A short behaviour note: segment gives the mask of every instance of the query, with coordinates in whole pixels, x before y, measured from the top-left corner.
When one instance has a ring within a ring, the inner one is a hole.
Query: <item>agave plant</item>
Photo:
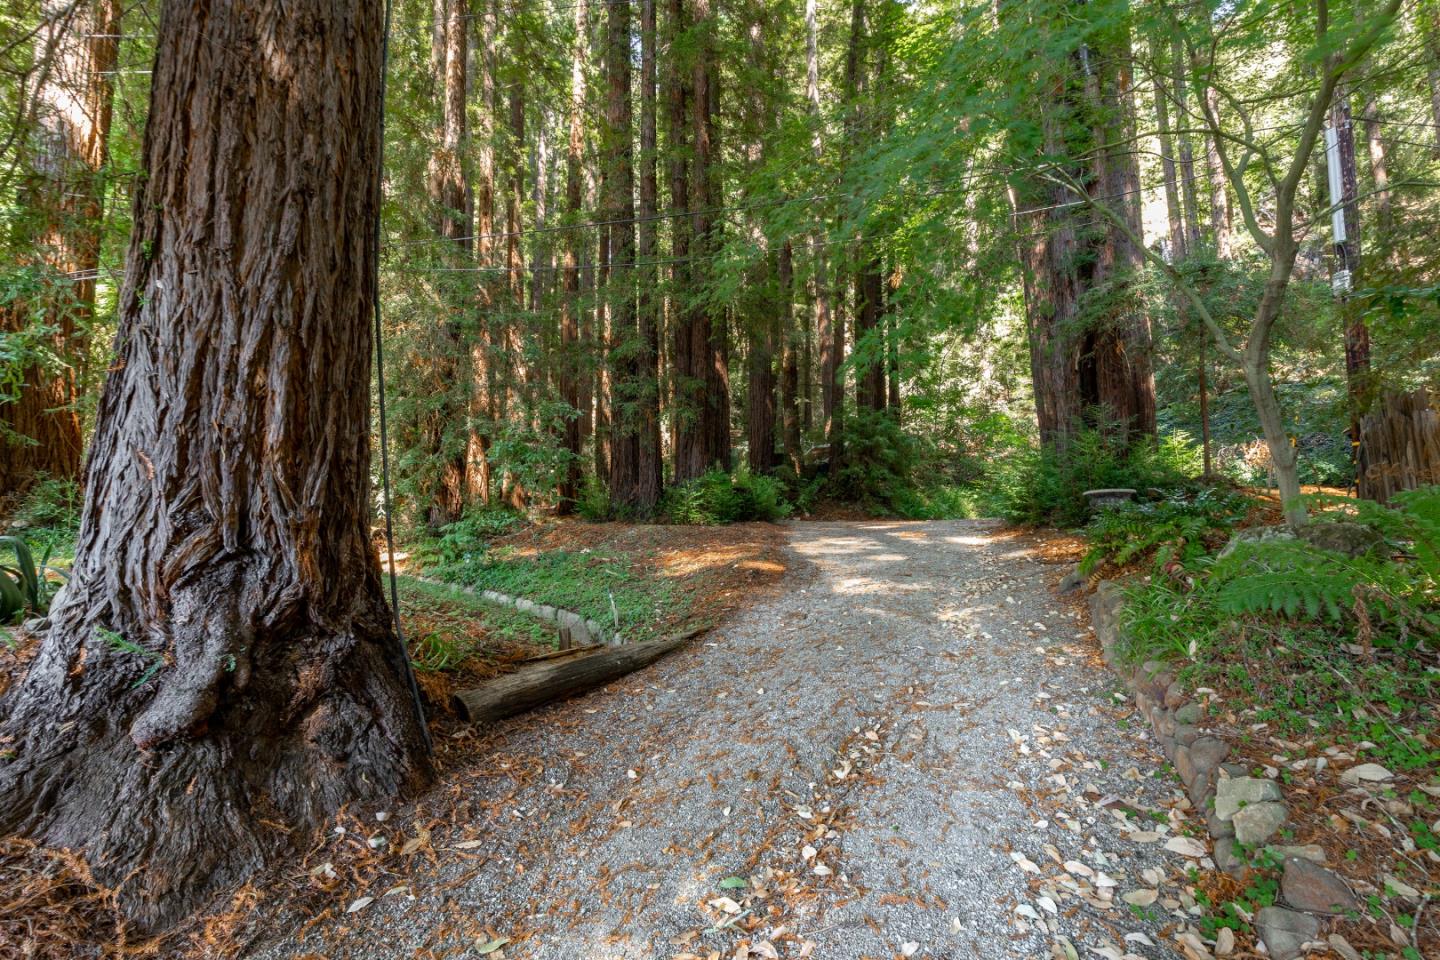
[[[48,575],[53,574],[63,580],[69,579],[66,574],[47,566],[50,550],[48,545],[37,564],[30,548],[21,538],[3,535],[0,539],[0,552],[8,548],[14,554],[15,562],[14,566],[0,564],[0,623],[10,623],[25,615],[38,616],[46,613],[59,587],[51,582]]]

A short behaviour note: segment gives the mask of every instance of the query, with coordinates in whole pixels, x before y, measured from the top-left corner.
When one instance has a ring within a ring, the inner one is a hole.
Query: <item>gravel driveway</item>
[[[1203,824],[1187,822],[1180,792],[1148,734],[1128,725],[1129,704],[1118,698],[1075,608],[1052,593],[1063,570],[1034,556],[1033,543],[983,521],[799,523],[790,526],[791,572],[780,595],[756,603],[691,648],[606,689],[503,725],[487,735],[484,770],[457,771],[420,804],[419,822],[432,813],[429,840],[388,883],[340,893],[337,908],[296,938],[251,953],[267,957],[523,957],[553,960],[698,957],[943,958],[1180,956],[1184,937],[1198,950],[1187,868],[1206,866]],[[367,892],[378,899],[347,915],[345,904]]]

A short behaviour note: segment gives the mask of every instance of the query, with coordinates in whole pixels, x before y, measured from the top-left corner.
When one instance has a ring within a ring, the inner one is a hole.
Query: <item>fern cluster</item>
[[[1241,544],[1214,563],[1209,575],[1217,588],[1216,603],[1228,615],[1271,614],[1337,622],[1354,621],[1366,641],[1370,631],[1385,623],[1403,629],[1417,627],[1428,633],[1440,632],[1440,517],[1440,487],[1430,487],[1397,496],[1391,508],[1363,501],[1315,498],[1320,511],[1316,524],[1340,520],[1367,525],[1385,537],[1386,549],[1357,557],[1318,547],[1304,539],[1274,539]]]
[[[1149,503],[1127,503],[1104,511],[1094,518],[1084,531],[1091,545],[1080,565],[1080,573],[1086,577],[1107,566],[1123,568],[1153,556],[1160,565],[1175,562],[1188,566],[1203,557],[1216,539],[1228,536],[1229,531],[1246,513],[1249,501],[1238,495],[1206,489],[1192,499],[1170,499]]]

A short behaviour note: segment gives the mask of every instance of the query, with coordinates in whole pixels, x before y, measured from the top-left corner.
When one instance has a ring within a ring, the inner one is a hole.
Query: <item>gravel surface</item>
[[[596,693],[506,724],[487,734],[484,769],[451,771],[415,817],[429,825],[428,843],[367,890],[338,890],[335,909],[295,937],[250,953],[258,957],[506,956],[556,960],[699,957],[942,958],[1179,956],[1194,911],[1186,868],[1209,865],[1202,824],[1185,820],[1184,801],[1148,733],[1133,726],[1077,609],[1053,596],[1062,567],[1041,562],[1029,541],[983,521],[919,523],[799,523],[791,526],[789,588],[746,609],[692,648]],[[378,899],[347,915],[346,905],[367,894]]]

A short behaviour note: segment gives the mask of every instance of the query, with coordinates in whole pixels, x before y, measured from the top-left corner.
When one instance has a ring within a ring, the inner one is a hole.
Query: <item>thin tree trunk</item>
[[[1383,240],[1372,246],[1390,246],[1394,223],[1394,213],[1389,185],[1390,181],[1387,156],[1387,148],[1381,126],[1382,122],[1378,103],[1372,91],[1367,95],[1362,114],[1372,183],[1375,191],[1378,232]]]
[[[1334,244],[1337,269],[1346,272],[1340,300],[1351,422],[1351,440],[1358,440],[1360,419],[1370,404],[1370,334],[1359,304],[1349,293],[1359,283],[1362,266],[1355,136],[1350,107],[1348,85],[1342,83],[1336,86],[1330,112],[1330,124],[1336,138],[1336,149],[1328,161],[1338,165],[1345,238]]]
[[[1174,263],[1184,260],[1188,255],[1185,219],[1177,177],[1177,166],[1169,114],[1170,91],[1166,87],[1164,71],[1163,46],[1159,43],[1151,43],[1151,54],[1154,61],[1153,96],[1163,184],[1169,230],[1170,258]],[[1180,118],[1182,126],[1186,121],[1182,111]]]
[[[1419,29],[1424,41],[1427,61],[1427,79],[1432,121],[1432,135],[1435,142],[1432,150],[1433,156],[1440,157],[1440,13],[1432,4],[1429,8],[1418,11]]]
[[[634,169],[631,52],[631,6],[628,0],[608,0],[607,38],[605,60],[607,83],[607,112],[602,163],[602,198],[611,270],[605,298],[610,312],[609,351],[611,426],[609,489],[611,504],[631,513],[639,508],[639,468],[642,425],[638,410],[645,390],[636,312]]]
[[[443,45],[438,57],[432,55],[432,65],[439,63],[442,103],[439,141],[430,161],[429,189],[435,208],[435,230],[445,247],[444,263],[457,270],[471,263],[469,200],[462,159],[468,146],[466,115],[468,34],[462,0],[439,0],[435,6],[444,13],[445,24],[432,35]],[[456,391],[463,344],[458,305],[450,304],[441,329],[434,365],[434,387],[446,399],[429,416],[426,430],[428,445],[439,469],[428,512],[428,522],[432,531],[459,519],[464,509],[467,487],[466,474],[468,457],[465,445],[451,442],[463,402],[450,402],[449,394]]]
[[[503,341],[505,345],[504,380],[505,404],[501,411],[502,418],[523,425],[530,424],[534,416],[531,372],[527,363],[527,348],[530,342],[528,316],[526,311],[523,218],[525,195],[526,89],[524,72],[516,70],[509,77],[509,135],[505,157],[508,186],[506,192],[506,272],[508,283],[506,305],[509,315],[503,326]],[[513,508],[524,510],[529,496],[519,478],[511,472],[502,479],[504,501]],[[516,0],[514,12],[518,13],[524,0]]]
[[[683,421],[694,416],[692,405],[694,388],[690,381],[694,365],[690,355],[691,272],[689,263],[692,225],[688,216],[682,216],[690,207],[690,113],[692,96],[688,67],[680,52],[688,31],[686,0],[670,0],[667,21],[667,46],[671,51],[666,70],[667,134],[669,153],[667,168],[671,209],[678,215],[671,221],[671,272],[670,294],[673,342],[671,349],[672,367],[672,407],[675,416],[674,437],[675,479],[686,479],[681,470],[682,434],[687,448],[691,442]]]
[[[811,295],[815,335],[819,348],[821,420],[827,441],[834,443],[834,410],[839,394],[837,386],[840,370],[836,347],[837,339],[832,329],[830,291],[823,215],[811,237],[812,264]],[[806,0],[805,16],[806,32],[806,94],[812,131],[811,137],[812,153],[818,165],[823,159],[822,118],[820,100],[817,13],[817,0]],[[807,407],[807,430],[809,426],[809,411]]]
[[[0,768],[0,829],[79,852],[141,930],[165,926],[282,855],[309,848],[316,830],[341,808],[368,810],[428,781],[431,768],[407,681],[408,660],[393,631],[369,534],[371,360],[381,107],[382,7],[356,0],[301,0],[208,5],[168,0],[162,14],[133,230],[119,307],[118,351],[99,408],[73,576],[52,612],[30,671],[0,705],[0,733],[13,755]]]
[[[488,271],[497,266],[495,229],[496,135],[496,45],[498,26],[496,0],[475,0],[482,10],[476,21],[479,27],[480,107],[477,113],[480,125],[477,147],[477,180],[474,199],[478,263],[485,272],[479,273],[473,294],[478,320],[471,345],[470,402],[466,456],[469,499],[488,505],[492,501],[494,486],[489,453],[494,425],[498,418],[498,379],[494,361],[496,285]]]
[[[1217,258],[1228,259],[1231,251],[1232,213],[1229,196],[1228,180],[1213,132],[1206,132],[1206,162],[1210,196],[1211,229]],[[1205,113],[1209,116],[1219,118],[1222,114],[1219,90],[1212,84],[1205,82],[1199,95],[1205,99]],[[1198,59],[1191,59],[1190,74],[1199,77],[1208,77],[1208,70],[1202,70]],[[1211,29],[1209,18],[1205,17],[1205,29],[1208,35]]]
[[[657,257],[658,155],[657,130],[657,89],[658,85],[656,0],[641,0],[641,105],[638,260],[648,264],[638,271],[639,301],[639,336],[637,416],[638,461],[635,504],[643,512],[650,512],[659,501],[663,488],[664,467],[660,443],[660,407],[659,356],[662,301],[657,289],[659,273],[653,262]]]
[[[37,362],[25,364],[13,396],[0,387],[0,490],[15,495],[41,476],[78,480],[82,449],[81,423],[75,406],[79,397],[79,377],[93,316],[103,214],[104,170],[107,163],[113,99],[112,73],[117,61],[120,0],[47,0],[42,12],[45,24],[35,46],[50,62],[38,95],[35,146],[29,159],[31,171],[23,188],[25,206],[37,212],[39,225],[30,241],[36,260],[44,266],[43,321],[53,329],[45,344],[63,364],[56,369]],[[35,303],[0,308],[0,335],[28,328]]]
[[[562,259],[563,294],[560,309],[560,355],[557,359],[561,400],[568,406],[563,429],[563,443],[566,459],[557,493],[557,512],[565,516],[573,512],[582,479],[582,452],[585,412],[581,406],[580,386],[583,345],[580,336],[580,317],[582,310],[579,251],[583,247],[585,232],[577,227],[583,214],[583,182],[585,73],[585,56],[589,26],[587,0],[579,0],[574,8],[575,39],[572,54],[566,173],[566,215],[570,226],[565,232]]]
[[[793,250],[789,240],[783,243],[779,255],[778,274],[780,317],[780,328],[785,341],[781,377],[781,410],[783,442],[786,457],[792,472],[797,479],[801,477],[803,462],[801,443],[802,416],[801,403],[806,404],[801,395],[801,365],[799,357],[802,339],[795,323],[794,308],[794,279]]]

